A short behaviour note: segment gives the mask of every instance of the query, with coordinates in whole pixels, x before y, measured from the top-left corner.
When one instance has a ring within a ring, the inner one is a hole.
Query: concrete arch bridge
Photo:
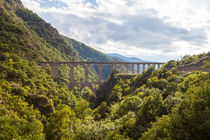
[[[74,87],[77,87],[78,91],[82,91],[84,87],[88,87],[91,89],[95,96],[96,98],[95,92],[100,85],[102,84],[103,80],[103,68],[105,65],[109,65],[110,66],[110,70],[111,72],[116,69],[118,69],[120,73],[125,74],[139,74],[141,73],[151,66],[154,65],[156,69],[159,69],[163,63],[157,62],[153,62],[149,63],[145,62],[38,62],[38,64],[42,65],[44,68],[46,65],[50,65],[52,69],[53,77],[53,78],[57,78],[58,77],[59,67],[62,65],[67,65],[70,67],[69,82],[70,80],[69,86],[69,90],[74,89]],[[76,83],[75,81],[74,70],[77,65],[78,67],[78,65],[82,66],[84,68],[85,72],[84,79],[85,79],[83,83]],[[97,66],[97,71],[98,81],[96,82],[90,82],[88,77],[89,75],[89,68],[93,66]]]

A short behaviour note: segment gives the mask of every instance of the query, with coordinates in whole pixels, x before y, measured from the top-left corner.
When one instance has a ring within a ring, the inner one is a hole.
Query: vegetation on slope
[[[54,82],[50,75],[50,69],[45,72],[33,62],[26,61],[14,54],[5,53],[1,53],[0,76],[0,115],[1,129],[0,138],[5,139],[19,138],[26,139],[92,139],[156,139],[161,138],[174,139],[188,139],[195,138],[209,139],[209,118],[210,113],[209,109],[209,95],[210,91],[209,86],[210,73],[196,72],[189,74],[180,74],[175,69],[169,70],[163,67],[159,70],[151,68],[135,78],[123,81],[116,71],[104,85],[99,96],[104,96],[104,100],[98,103],[98,106],[93,109],[90,108],[90,103],[78,96],[79,93],[75,91],[70,92],[66,87],[61,87]],[[110,90],[104,90],[105,86],[109,86]]]
[[[20,11],[21,16],[28,12],[29,21],[22,20],[15,14],[14,9],[22,6],[19,0],[5,0],[3,9],[1,6],[0,23],[0,46],[1,50],[0,55],[0,139],[47,139],[51,140],[64,139],[87,140],[116,139],[184,139],[202,139],[206,140],[210,138],[210,112],[209,108],[210,104],[210,82],[210,73],[200,71],[189,73],[179,73],[170,61],[159,70],[155,70],[153,66],[141,74],[133,78],[123,78],[117,72],[113,72],[107,81],[101,87],[97,93],[98,99],[93,101],[87,93],[83,94],[76,91],[69,91],[66,85],[61,83],[65,80],[54,81],[51,76],[51,70],[48,66],[45,70],[36,64],[35,61],[50,60],[52,61],[57,60],[61,61],[73,59],[76,60],[77,58],[65,52],[64,49],[75,49],[72,47],[68,48],[56,48],[58,44],[54,46],[52,44],[57,42],[47,37],[55,31],[47,31],[39,34],[45,28],[50,27],[38,18],[34,18],[42,23],[40,29],[32,22],[29,16],[35,16],[29,11]],[[61,40],[61,46],[65,43],[67,40]],[[205,67],[209,70],[209,61]],[[173,61],[176,65],[180,62]],[[57,35],[54,39],[60,39]]]

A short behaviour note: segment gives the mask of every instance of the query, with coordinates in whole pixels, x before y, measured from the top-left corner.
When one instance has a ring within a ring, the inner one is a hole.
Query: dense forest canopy
[[[19,0],[0,0],[0,96],[0,139],[44,139],[55,140],[62,139],[85,140],[109,140],[168,139],[199,139],[206,140],[210,139],[210,73],[201,71],[187,72],[178,72],[177,66],[195,63],[205,57],[210,57],[210,52],[204,53],[199,55],[185,56],[179,61],[170,61],[164,64],[158,71],[152,66],[141,74],[131,78],[126,76],[120,75],[118,71],[113,71],[109,77],[97,91],[97,98],[96,100],[90,90],[85,90],[80,93],[76,90],[69,91],[67,84],[69,79],[67,79],[69,68],[63,67],[59,70],[60,76],[56,79],[52,79],[52,71],[50,67],[44,69],[35,62],[40,61],[94,61],[98,60],[103,61],[107,60],[112,61],[109,57],[88,47],[84,44],[60,35],[57,30],[43,20],[31,11],[24,8]],[[75,73],[78,83],[83,72],[79,66]],[[210,71],[210,62],[206,60],[204,67]],[[94,80],[96,77],[94,69],[90,69],[91,76]],[[87,54],[91,52],[91,57]]]

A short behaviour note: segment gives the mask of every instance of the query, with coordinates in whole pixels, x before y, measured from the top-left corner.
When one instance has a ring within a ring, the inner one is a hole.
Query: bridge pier
[[[123,67],[121,63],[120,65],[120,73],[122,73],[122,72]]]
[[[132,64],[132,74],[136,73],[135,72],[134,65],[136,64]]]
[[[99,78],[98,76],[98,82],[101,83],[103,78],[102,67],[103,69],[103,64],[97,64],[98,68],[98,74]]]
[[[145,64],[142,64],[143,68],[143,73],[145,70]]]
[[[137,64],[137,74],[140,74],[140,64]]]
[[[110,64],[110,66],[111,72],[115,70],[116,68],[116,64]]]
[[[129,71],[129,64],[126,64],[126,72],[128,75]]]
[[[156,64],[158,65],[158,69],[160,69],[160,64]]]
[[[84,65],[85,73],[85,83],[88,83],[89,82],[89,78],[88,80],[89,76],[88,78],[89,72],[88,70],[90,65],[88,64],[86,65]]]
[[[57,78],[58,77],[59,63],[57,62],[53,63],[55,64],[51,64],[53,76],[53,78]]]
[[[69,85],[69,89],[71,89],[72,90],[75,86],[74,71],[74,69],[75,65],[73,64],[69,64],[70,70],[70,74]]]

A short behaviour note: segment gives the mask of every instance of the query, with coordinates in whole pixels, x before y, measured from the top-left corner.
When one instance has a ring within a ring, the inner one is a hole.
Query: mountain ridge
[[[128,57],[115,53],[107,53],[109,54],[105,54],[112,58],[118,61],[125,62],[150,62],[152,61],[143,60],[136,57]]]

